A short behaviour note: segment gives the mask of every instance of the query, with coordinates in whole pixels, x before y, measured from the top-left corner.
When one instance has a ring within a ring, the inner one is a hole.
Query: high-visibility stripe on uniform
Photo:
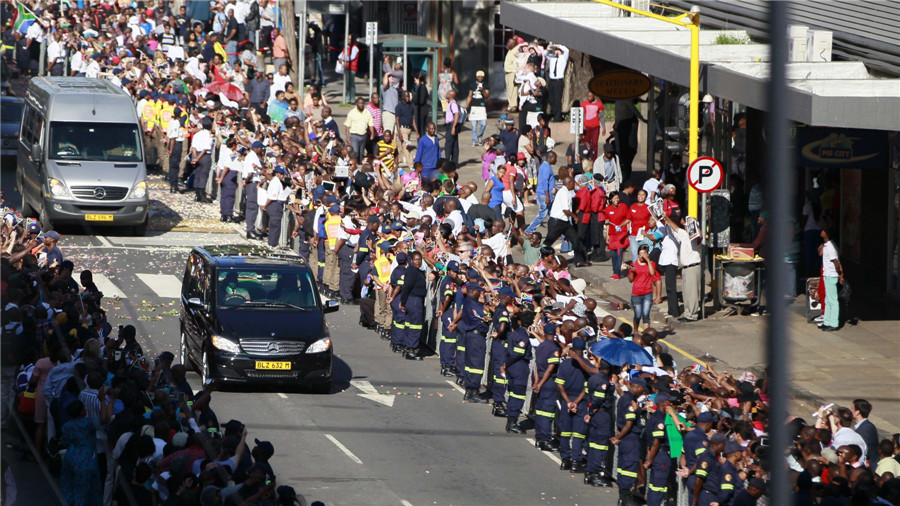
[[[456,351],[464,351],[466,350],[465,346],[462,346],[458,345],[456,349],[458,350]]]
[[[514,347],[512,352],[524,354],[526,349],[518,347]]]
[[[636,419],[636,414],[634,413],[626,413],[624,418],[627,420],[632,420]]]
[[[702,447],[695,450],[695,456],[699,456],[701,454],[705,451],[706,451],[706,448]]]
[[[525,399],[526,401],[526,396],[513,393],[514,392],[509,392],[509,396],[513,398],[519,399],[524,401]]]
[[[325,267],[325,262],[318,262],[318,266],[321,267]]]
[[[721,486],[721,489],[724,490],[732,490],[734,489],[734,485],[732,484],[723,483]]]
[[[653,431],[652,433],[652,437],[657,438],[655,437],[660,437],[664,436],[664,431]]]
[[[700,476],[705,478],[708,474],[707,471],[706,471],[702,469],[697,469],[695,472],[697,476]]]
[[[405,323],[405,327],[410,329],[417,330],[421,330],[423,326],[420,324],[411,324],[407,322]]]
[[[555,378],[555,382],[558,384],[565,384],[565,380],[560,378]]]
[[[598,443],[594,443],[593,442],[589,443],[589,448],[597,450],[608,450],[610,446],[606,445],[602,445]]]
[[[606,393],[602,391],[594,391],[594,396],[600,398],[604,398],[606,397]]]
[[[493,379],[496,383],[501,384],[508,384],[508,380],[507,379],[496,376],[493,376]]]
[[[648,484],[648,486],[651,491],[663,493],[667,492],[668,489],[667,486],[658,487],[651,484]]]
[[[580,439],[584,439],[587,437],[583,434],[575,432],[572,433],[572,437]]]
[[[635,478],[637,478],[637,473],[632,471],[622,470],[621,468],[617,468],[617,473],[623,476]]]
[[[561,432],[560,434],[562,438],[572,437],[573,432]]]
[[[449,343],[457,343],[458,340],[456,339],[449,339],[445,337],[443,337],[440,339],[444,342]]]
[[[547,359],[547,363],[549,364],[554,363],[559,363],[560,359],[557,357],[552,357]]]
[[[483,369],[479,369],[471,368],[467,366],[466,368],[465,366],[465,372],[475,374],[483,374],[484,370]]]
[[[405,324],[403,323],[399,323],[395,321],[394,320],[393,325],[396,327],[400,329],[405,329]]]
[[[546,411],[536,410],[535,413],[538,416],[542,416],[548,418],[555,418],[555,413]]]

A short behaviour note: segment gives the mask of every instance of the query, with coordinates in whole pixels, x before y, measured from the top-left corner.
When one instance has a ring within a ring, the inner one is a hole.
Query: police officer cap
[[[405,264],[408,260],[408,255],[406,252],[402,252],[397,255],[396,259],[399,265],[400,264]]]
[[[751,478],[748,482],[748,487],[752,487],[764,492],[765,492],[766,488],[766,484],[764,480],[760,478]]]
[[[714,443],[725,443],[728,441],[726,436],[724,434],[720,433],[716,433],[711,437],[709,441],[711,444]]]
[[[743,451],[743,447],[738,442],[730,441],[726,443],[724,451],[725,454],[729,454]]]
[[[700,414],[697,418],[697,423],[713,423],[716,421],[716,417],[714,413],[708,411]]]
[[[334,195],[329,195],[326,199],[326,203],[329,204],[340,204],[340,200]]]
[[[340,211],[340,206],[336,204],[334,204],[329,208],[329,212],[333,214],[338,214]]]
[[[380,224],[380,220],[378,216],[376,215],[372,215],[367,218],[367,224]]]
[[[389,251],[392,246],[391,242],[385,241],[380,243],[379,243],[378,247],[385,251]]]
[[[212,119],[208,117],[205,117],[201,122],[202,127],[205,128],[210,128],[212,125]]]
[[[575,350],[583,351],[585,349],[586,345],[585,341],[581,338],[574,338],[572,341],[572,348]]]
[[[144,98],[150,95],[150,92],[147,90],[141,90],[138,95],[139,95],[140,98]]]
[[[404,227],[403,223],[399,221],[395,221],[392,225],[392,229],[396,231],[402,230]]]
[[[252,143],[251,148],[255,149],[264,147],[264,144],[260,141],[257,140]]]
[[[274,167],[273,172],[277,174],[287,175],[287,172],[285,168],[282,164],[279,164]]]
[[[664,392],[660,392],[662,393],[657,394],[655,398],[654,399],[656,405],[660,405],[662,403],[667,401],[672,403],[675,399],[670,395]]]
[[[447,270],[454,272],[458,272],[459,270],[459,265],[458,261],[452,260],[454,261],[450,261],[447,265]]]
[[[636,376],[629,381],[633,385],[638,385],[646,388],[646,381],[642,378],[638,376]]]
[[[510,297],[515,297],[515,294],[513,290],[509,287],[504,286],[499,289],[498,294]]]
[[[383,225],[381,228],[381,233],[386,234],[387,234],[391,233],[392,229],[390,225]]]
[[[466,284],[466,289],[469,291],[482,291],[482,289],[480,285],[476,282],[470,282]]]
[[[546,323],[543,328],[543,332],[546,334],[555,334],[557,329],[555,324],[551,323]]]

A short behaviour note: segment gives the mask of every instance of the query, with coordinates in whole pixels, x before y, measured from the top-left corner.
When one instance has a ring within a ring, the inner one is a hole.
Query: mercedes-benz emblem
[[[106,196],[106,190],[102,187],[96,187],[93,192],[95,199],[101,200],[105,198]]]
[[[279,351],[279,346],[277,342],[269,342],[267,346],[267,351],[270,353],[278,353]]]

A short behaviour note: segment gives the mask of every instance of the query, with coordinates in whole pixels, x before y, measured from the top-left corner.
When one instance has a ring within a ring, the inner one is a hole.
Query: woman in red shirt
[[[629,210],[627,206],[620,202],[619,192],[611,192],[609,196],[609,205],[603,210],[607,220],[608,232],[607,231],[608,240],[607,248],[611,251],[613,274],[610,279],[621,279],[621,267],[624,248],[628,247],[629,243],[627,223],[629,216]]]
[[[674,221],[675,223],[680,225],[682,222],[682,213],[680,205],[676,199],[676,194],[677,192],[675,186],[671,184],[666,184],[663,190],[663,209],[666,215]]]
[[[628,279],[633,283],[631,299],[634,313],[633,322],[634,336],[638,335],[650,325],[650,318],[649,314],[652,307],[652,281],[657,272],[655,263],[649,257],[649,246],[644,244],[639,247],[637,260],[633,261],[628,273]],[[638,327],[642,319],[644,323],[644,329]]]
[[[602,129],[602,136],[607,134],[604,112],[603,102],[598,99],[592,92],[588,91],[585,102],[580,103],[584,110],[584,138],[588,141],[592,148],[593,153],[598,153],[598,139]]]
[[[646,203],[647,193],[642,189],[637,192],[637,202],[631,205],[629,210],[630,224],[630,250],[632,262],[636,261],[639,242],[637,236],[642,228],[641,236],[645,234],[649,228],[649,220],[651,216],[649,207]]]

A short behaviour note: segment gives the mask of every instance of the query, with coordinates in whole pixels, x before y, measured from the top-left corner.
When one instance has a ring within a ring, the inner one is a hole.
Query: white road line
[[[175,275],[169,274],[158,274],[138,273],[136,275],[140,281],[147,285],[158,296],[162,298],[180,298],[181,290],[181,282]]]
[[[541,451],[541,452],[556,463],[561,464],[562,460],[551,452]],[[531,438],[525,438],[525,439],[533,448],[535,445],[535,440]]]
[[[116,297],[123,299],[127,298],[124,292],[117,287],[111,280],[104,275],[95,273],[93,275],[93,280],[98,289],[103,293],[105,300],[109,300]]]
[[[456,390],[464,394],[466,393],[464,388],[456,384],[455,381],[447,380],[446,381],[447,383]]]
[[[327,438],[339,448],[343,453],[347,455],[350,459],[358,464],[364,463],[345,446],[336,439],[336,438],[329,434],[324,434],[326,438]]]
[[[109,247],[113,247],[113,244],[104,236],[96,236],[103,246]]]
[[[276,394],[283,399],[288,399],[289,397],[285,394],[280,392]]]
[[[413,504],[406,500],[401,500],[401,505],[404,506],[413,506]]]

